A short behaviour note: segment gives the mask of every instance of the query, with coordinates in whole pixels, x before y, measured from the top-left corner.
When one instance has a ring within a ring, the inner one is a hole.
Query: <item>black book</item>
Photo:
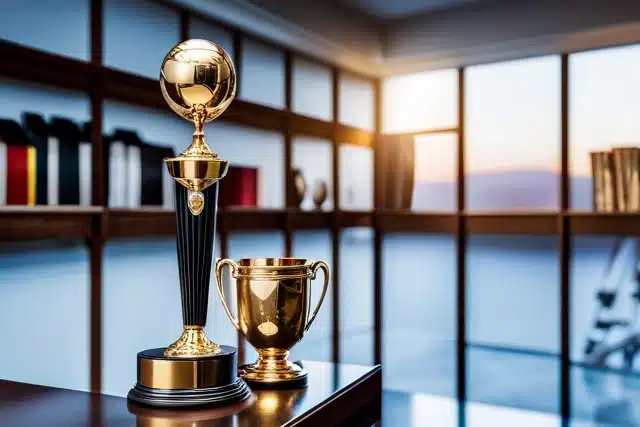
[[[141,195],[141,205],[163,206],[163,202],[163,153],[167,150],[162,147],[146,144],[141,145],[142,184]]]
[[[81,137],[81,133],[77,124],[69,119],[58,117],[53,117],[50,122],[50,136],[54,137],[58,140],[59,146],[59,184],[58,203],[62,205],[78,205],[80,202],[80,164],[79,148]]]
[[[40,114],[29,112],[22,113],[22,124],[31,143],[36,148],[36,204],[40,205],[44,205],[48,204],[48,166],[49,144],[49,127]]]

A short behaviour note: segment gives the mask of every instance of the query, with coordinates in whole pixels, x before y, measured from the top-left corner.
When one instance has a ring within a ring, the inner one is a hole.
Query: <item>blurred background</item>
[[[456,425],[461,415],[455,408],[457,398],[483,404],[465,414],[508,425],[559,425],[561,417],[573,416],[575,426],[640,425],[640,362],[634,362],[640,343],[637,310],[640,301],[639,214],[593,212],[590,151],[640,143],[640,8],[635,2],[618,0],[535,1],[531,0],[335,0],[324,2],[284,0],[22,0],[0,0],[0,293],[0,378],[125,396],[135,378],[135,353],[174,342],[181,328],[172,185],[161,159],[186,149],[194,127],[171,112],[162,99],[157,79],[162,58],[176,43],[191,38],[209,39],[221,45],[233,59],[238,75],[238,96],[225,115],[204,129],[210,148],[236,167],[222,183],[215,256],[232,258],[292,256],[327,261],[332,269],[331,289],[312,330],[294,349],[292,358],[383,366],[384,425]],[[241,362],[255,359],[255,351],[237,335],[212,292],[207,333],[216,342],[238,346]]]

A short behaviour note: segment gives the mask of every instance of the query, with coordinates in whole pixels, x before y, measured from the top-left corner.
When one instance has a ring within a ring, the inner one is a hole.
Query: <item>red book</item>
[[[7,145],[7,205],[28,205],[28,147],[19,145]]]
[[[219,206],[224,207],[230,207],[234,206],[243,207],[257,207],[258,175],[258,169],[249,167],[230,166],[226,176],[220,182]]]

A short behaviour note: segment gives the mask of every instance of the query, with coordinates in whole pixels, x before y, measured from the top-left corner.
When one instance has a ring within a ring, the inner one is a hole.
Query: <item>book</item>
[[[142,181],[141,196],[141,205],[163,206],[163,148],[148,144],[142,144],[141,149]]]
[[[58,117],[52,117],[49,125],[50,137],[54,138],[58,145],[58,168],[57,203],[63,205],[78,205],[80,202],[80,162],[79,149],[81,134],[79,127],[76,123],[66,118]],[[49,164],[55,167],[55,161]],[[55,147],[55,141],[52,145]]]
[[[175,209],[175,187],[176,183],[169,173],[165,165],[164,160],[166,158],[172,158],[176,156],[174,149],[170,147],[161,147],[162,169],[162,200],[163,200],[162,204],[163,208],[170,209]]]
[[[110,178],[109,187],[114,190],[109,194],[109,206],[124,208],[136,208],[141,206],[141,147],[142,143],[137,135],[134,131],[120,129],[116,129],[111,139],[110,145],[109,160]]]
[[[48,196],[48,183],[49,171],[48,167],[49,159],[49,126],[40,114],[31,112],[24,112],[21,117],[23,128],[27,135],[31,144],[35,147],[36,153],[36,204],[41,205],[46,205],[49,203]]]
[[[79,148],[79,180],[80,184],[79,189],[79,204],[83,206],[92,206],[92,160],[92,143],[91,132],[92,122],[87,122],[82,125]]]
[[[257,207],[258,175],[258,169],[254,167],[229,166],[226,177],[221,181],[220,188],[219,203],[221,207],[229,207],[233,206],[246,207]]]
[[[30,145],[28,137],[21,126],[16,121],[4,119],[0,121],[0,138],[4,145],[3,151],[5,159],[0,171],[6,178],[3,180],[5,184],[2,197],[7,205],[35,205],[36,197],[36,151],[34,146]]]

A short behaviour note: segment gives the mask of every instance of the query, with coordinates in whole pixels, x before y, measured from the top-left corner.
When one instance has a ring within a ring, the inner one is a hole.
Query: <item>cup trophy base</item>
[[[180,408],[214,406],[225,406],[243,401],[251,397],[251,392],[247,385],[242,378],[237,378],[236,365],[236,349],[228,346],[220,346],[220,352],[212,356],[189,358],[168,357],[164,355],[165,348],[152,349],[140,352],[137,356],[138,368],[138,379],[136,384],[129,392],[127,397],[131,402],[148,406],[163,408]]]
[[[288,362],[286,367],[274,369],[264,368],[260,366],[260,362],[239,366],[239,374],[250,387],[254,389],[289,389],[306,387],[308,383],[308,374],[302,367],[295,363]]]

